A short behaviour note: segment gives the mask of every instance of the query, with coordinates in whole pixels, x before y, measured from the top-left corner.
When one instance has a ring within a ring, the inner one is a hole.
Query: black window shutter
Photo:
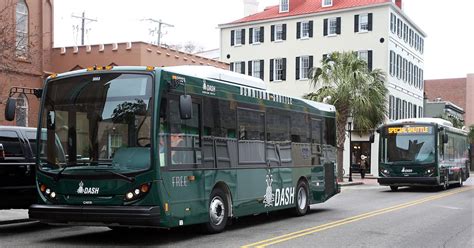
[[[274,71],[274,59],[271,59],[270,62],[270,81],[273,81],[274,79],[273,75]]]
[[[309,21],[309,37],[313,37],[313,21]]]
[[[372,54],[373,54],[372,50],[369,50],[368,53],[368,67],[369,71],[372,71]]]
[[[271,41],[273,42],[275,39],[275,25],[271,25]]]
[[[234,46],[235,32],[233,29],[231,32],[231,46]]]
[[[284,58],[282,59],[283,63],[283,67],[282,76],[282,80],[285,81],[286,79],[286,58]]]
[[[337,25],[336,34],[341,34],[341,17],[337,17]]]
[[[241,63],[241,72],[239,73],[244,74],[245,74],[245,63],[243,60]]]
[[[371,13],[369,13],[368,16],[368,30],[371,31],[372,31],[372,27],[373,21],[372,23],[373,18],[373,14]]]
[[[264,60],[260,60],[260,77],[263,81],[264,79]]]
[[[309,66],[310,72],[313,67],[313,56],[309,56]],[[309,75],[308,76],[309,78]]]
[[[327,36],[328,34],[328,19],[324,19],[323,24],[323,36]]]
[[[295,76],[296,74],[296,80],[299,80],[300,76],[299,77],[300,71],[300,57],[296,57],[296,62],[295,60],[296,67],[296,71]]]
[[[248,61],[248,75],[251,76],[252,76],[252,61]]]
[[[230,71],[234,71],[234,64],[232,61],[230,64]]]
[[[359,32],[359,15],[355,15],[354,18],[354,32]]]
[[[301,22],[297,22],[296,26],[297,24],[297,37],[295,38],[300,39],[301,35]]]
[[[249,28],[249,44],[252,44],[253,42],[253,28]]]
[[[245,29],[241,29],[241,39],[242,43],[240,44],[245,44]]]
[[[264,26],[260,27],[260,42],[263,43],[264,41],[264,27],[262,27]]]
[[[286,24],[283,24],[282,27],[283,30],[282,35],[282,40],[286,40]]]

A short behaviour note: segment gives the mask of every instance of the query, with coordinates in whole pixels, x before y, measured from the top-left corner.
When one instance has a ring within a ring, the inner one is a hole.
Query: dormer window
[[[288,12],[289,10],[289,0],[280,0],[280,7],[279,11],[280,13],[283,12]]]
[[[323,0],[322,3],[322,7],[331,7],[333,4],[333,0]]]

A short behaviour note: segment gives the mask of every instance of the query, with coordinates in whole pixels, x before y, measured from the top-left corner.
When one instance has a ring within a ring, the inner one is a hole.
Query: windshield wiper
[[[106,172],[117,176],[128,181],[133,183],[135,181],[135,177],[129,177],[123,174],[116,172],[108,170],[94,170],[97,172]]]

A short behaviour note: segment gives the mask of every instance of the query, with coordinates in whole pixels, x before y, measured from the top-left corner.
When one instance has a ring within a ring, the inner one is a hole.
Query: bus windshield
[[[435,160],[435,137],[433,129],[433,126],[410,126],[399,126],[395,127],[393,126],[385,127],[381,134],[381,145],[382,151],[381,162],[386,163],[402,163],[406,162],[423,163],[433,163]]]
[[[149,169],[150,165],[152,82],[152,76],[143,74],[103,73],[85,75],[54,80],[47,83],[41,119],[42,128],[46,129],[46,139],[41,141],[41,147],[45,150],[46,156],[40,159],[40,169],[52,172],[58,172],[68,168],[84,169],[89,168],[97,169],[101,167],[118,170],[124,173]],[[55,137],[59,137],[65,156],[60,155],[54,148]]]

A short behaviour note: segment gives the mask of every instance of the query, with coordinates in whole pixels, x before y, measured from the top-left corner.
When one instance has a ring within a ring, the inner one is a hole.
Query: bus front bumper
[[[381,185],[390,186],[436,186],[440,184],[438,178],[434,177],[391,177],[387,178],[383,177],[379,177],[377,182]]]
[[[60,205],[45,205],[35,204],[30,206],[29,211],[29,218],[50,224],[78,225],[103,226],[133,226],[158,227],[160,223],[160,210],[158,206],[82,206]]]

